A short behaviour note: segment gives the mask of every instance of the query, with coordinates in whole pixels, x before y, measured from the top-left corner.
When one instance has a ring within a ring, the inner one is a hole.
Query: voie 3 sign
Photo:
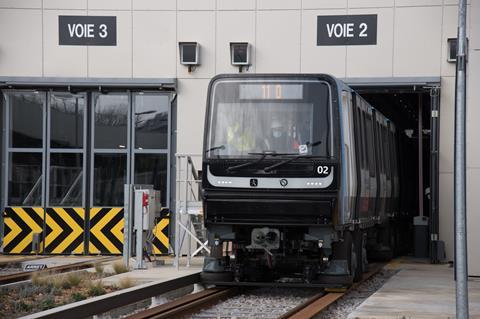
[[[370,15],[339,15],[317,16],[317,46],[340,45],[375,45],[377,42],[377,14],[372,14]]]
[[[86,45],[109,46],[116,46],[117,42],[116,27],[116,16],[59,16],[59,45]]]

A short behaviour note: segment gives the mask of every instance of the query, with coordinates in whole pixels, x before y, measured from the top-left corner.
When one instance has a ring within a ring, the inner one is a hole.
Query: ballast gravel
[[[321,291],[317,289],[266,288],[251,290],[221,302],[187,317],[193,319],[235,319],[258,318],[272,319],[277,318],[304,302]],[[344,319],[366,299],[380,288],[382,287],[385,282],[397,272],[396,270],[383,269],[376,274],[351,291],[347,292],[342,298],[314,318],[317,319]]]
[[[349,314],[353,312],[360,304],[384,285],[386,281],[398,272],[398,270],[383,269],[354,289],[348,292],[340,299],[335,303],[330,306],[320,314],[314,317],[314,319],[342,319],[347,318]]]
[[[229,319],[260,318],[273,319],[277,318],[291,309],[307,300],[320,290],[308,289],[267,288],[258,288],[241,294],[219,303],[210,308],[204,309],[188,317],[194,319],[218,319],[216,318]]]

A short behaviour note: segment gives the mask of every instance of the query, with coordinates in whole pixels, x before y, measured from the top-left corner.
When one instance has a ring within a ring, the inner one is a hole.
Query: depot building
[[[122,247],[124,184],[149,184],[161,191],[161,205],[175,211],[178,154],[192,155],[198,169],[201,159],[207,87],[211,78],[221,73],[329,73],[344,80],[393,121],[410,142],[401,153],[402,173],[413,184],[402,191],[402,209],[412,216],[423,216],[416,225],[425,225],[429,230],[427,239],[444,241],[446,260],[453,260],[454,241],[453,178],[455,63],[458,5],[455,0],[246,0],[242,1],[228,0],[0,0],[0,33],[1,181],[0,206],[3,211],[0,236],[3,253],[31,253],[36,235],[42,252],[49,254],[120,254]],[[468,5],[467,132],[467,214],[470,275],[480,275],[480,230],[480,197],[475,194],[480,187],[480,150],[477,146],[480,89],[480,2],[473,1]]]

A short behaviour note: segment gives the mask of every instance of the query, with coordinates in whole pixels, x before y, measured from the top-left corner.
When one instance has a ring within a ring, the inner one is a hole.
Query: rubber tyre
[[[347,260],[347,264],[351,275],[353,280],[356,270],[357,260],[353,258],[356,255],[353,240],[352,232],[348,231],[344,231],[343,242],[337,243],[335,244],[333,256],[334,259],[342,259]]]
[[[232,272],[202,272],[201,271],[200,276],[202,282],[231,282],[235,279]]]
[[[364,251],[363,253],[364,243],[364,235],[362,230],[358,229],[353,232],[353,242],[356,260],[356,265],[354,273],[353,272],[354,278],[354,282],[358,282],[362,280],[363,276],[363,272],[365,271],[365,266],[363,261],[364,257]]]

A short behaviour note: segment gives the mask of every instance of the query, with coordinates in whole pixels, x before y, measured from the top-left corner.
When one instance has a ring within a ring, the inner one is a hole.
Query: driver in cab
[[[274,119],[271,123],[270,132],[269,136],[265,140],[265,145],[269,151],[274,151],[278,153],[282,153],[297,152],[299,147],[299,143],[295,137],[295,130],[293,126],[289,125],[282,125],[281,121]]]

